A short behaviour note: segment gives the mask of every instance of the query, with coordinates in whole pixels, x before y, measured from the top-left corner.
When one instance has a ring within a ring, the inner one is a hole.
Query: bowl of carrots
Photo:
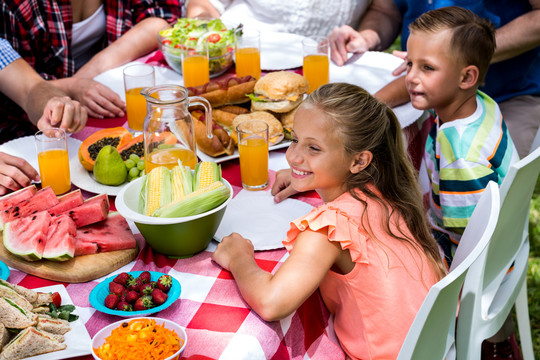
[[[184,329],[171,320],[149,317],[133,318],[129,321],[123,320],[110,324],[95,334],[92,340],[91,351],[95,360],[137,360],[149,358],[168,360],[176,360],[180,358],[187,344],[187,335]]]

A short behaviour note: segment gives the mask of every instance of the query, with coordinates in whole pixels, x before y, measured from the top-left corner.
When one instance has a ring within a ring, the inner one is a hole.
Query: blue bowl
[[[10,274],[10,271],[7,265],[1,261],[0,262],[0,279],[5,280],[7,280]]]
[[[181,292],[181,285],[175,278],[171,276],[172,280],[172,285],[168,293],[167,292],[168,298],[164,304],[142,311],[126,311],[111,309],[107,308],[104,304],[104,300],[109,293],[109,283],[112,282],[117,275],[107,278],[96,286],[91,292],[89,298],[90,304],[97,310],[104,313],[124,317],[142,317],[162,311],[171,305],[179,296]],[[151,281],[157,281],[160,276],[166,274],[158,272],[149,271],[151,275]],[[143,271],[133,271],[127,273],[137,278]]]

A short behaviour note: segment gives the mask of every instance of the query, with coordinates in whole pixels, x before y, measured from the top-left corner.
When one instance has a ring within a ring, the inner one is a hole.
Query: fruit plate
[[[66,349],[26,358],[24,360],[55,360],[66,359],[91,354],[90,348],[91,346],[91,339],[81,317],[75,321],[70,323],[71,330],[65,334],[65,344],[67,345]],[[58,292],[62,300],[62,305],[73,304],[73,303],[64,285],[55,285],[45,287],[32,289],[35,291],[50,293]],[[77,308],[73,313],[80,315]]]
[[[136,317],[147,316],[163,310],[169,307],[179,296],[181,292],[181,285],[175,278],[171,276],[172,281],[172,285],[168,293],[167,292],[168,297],[167,301],[162,305],[142,311],[126,311],[109,309],[104,304],[105,297],[109,294],[109,283],[112,282],[117,275],[107,278],[97,285],[91,292],[89,297],[90,303],[95,309],[106,314],[115,315],[122,317]],[[162,275],[167,275],[160,272],[149,271],[151,275],[151,280],[156,281]],[[127,273],[137,278],[143,271],[133,271]]]
[[[123,186],[128,183],[117,186],[113,186],[105,185],[101,184],[94,179],[93,174],[85,169],[80,162],[77,156],[75,156],[70,159],[70,166],[71,182],[75,185],[81,189],[94,193],[98,194],[105,193],[110,196],[117,196]]]
[[[10,274],[10,272],[9,268],[6,264],[1,261],[0,262],[0,279],[5,280],[7,280]]]

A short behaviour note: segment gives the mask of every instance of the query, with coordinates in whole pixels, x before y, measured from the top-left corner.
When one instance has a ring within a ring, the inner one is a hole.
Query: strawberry
[[[143,295],[151,295],[154,289],[151,284],[147,284],[149,283],[142,285],[142,287],[140,289],[140,294]]]
[[[158,278],[157,283],[157,288],[161,290],[166,293],[169,291],[172,285],[172,279],[170,275],[162,275]]]
[[[127,289],[124,289],[121,294],[120,296],[119,294],[119,300],[122,301],[126,301],[126,298],[128,293]]]
[[[128,281],[127,286],[128,290],[140,291],[141,286],[143,285],[141,279],[139,278],[132,278],[132,279]]]
[[[138,298],[135,303],[133,307],[133,308],[135,311],[139,311],[146,310],[154,306],[150,298],[143,296],[139,298]]]
[[[108,294],[105,299],[104,301],[104,305],[108,308],[111,309],[115,309],[119,301],[119,299],[118,295],[114,294]]]
[[[129,274],[125,272],[122,272],[113,279],[113,282],[120,284],[124,286],[127,286],[127,282],[133,278],[132,275]]]
[[[128,303],[133,304],[141,295],[136,291],[132,290],[127,292],[126,299],[125,299]]]
[[[132,305],[125,301],[119,301],[116,307],[117,310],[126,311],[131,311],[133,310]]]
[[[161,305],[166,302],[168,297],[166,293],[159,289],[154,289],[151,294],[154,305],[157,306]]]
[[[139,276],[139,277],[144,285],[150,282],[151,280],[151,276],[150,272],[147,271],[143,271]]]
[[[157,286],[157,282],[155,281],[150,281],[151,282],[149,284],[154,288],[158,287]]]
[[[125,290],[126,290],[124,286],[120,284],[113,281],[109,283],[109,292],[117,295],[120,297]]]

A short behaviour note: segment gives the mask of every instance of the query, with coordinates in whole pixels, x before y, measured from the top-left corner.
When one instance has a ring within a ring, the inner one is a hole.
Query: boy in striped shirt
[[[435,236],[445,255],[449,267],[453,254],[452,248],[457,244],[482,193],[490,179],[501,184],[511,164],[518,160],[517,152],[496,102],[478,89],[485,76],[495,48],[495,40],[493,24],[469,11],[458,7],[447,7],[427,12],[414,21],[409,27],[411,33],[407,43],[407,70],[406,83],[414,108],[425,110],[432,110],[437,117],[426,142],[424,158],[431,185],[429,216]]]

